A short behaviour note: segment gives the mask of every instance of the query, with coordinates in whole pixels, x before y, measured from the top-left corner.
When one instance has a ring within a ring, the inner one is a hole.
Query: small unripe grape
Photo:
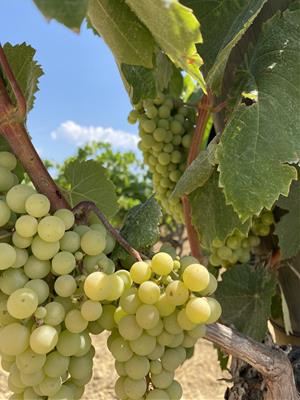
[[[141,126],[144,131],[148,133],[152,133],[155,129],[156,128],[156,124],[154,120],[150,119],[151,120],[145,120],[141,122]]]
[[[162,105],[158,110],[158,114],[160,118],[168,118],[170,117],[170,113],[171,109],[167,106],[166,105]]]
[[[171,161],[176,164],[180,163],[182,158],[182,154],[179,151],[175,150],[171,155]]]

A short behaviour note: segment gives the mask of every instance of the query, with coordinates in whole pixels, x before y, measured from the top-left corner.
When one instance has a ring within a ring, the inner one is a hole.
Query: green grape
[[[210,324],[214,323],[220,318],[222,311],[221,305],[220,304],[216,299],[208,297],[206,300],[208,302],[210,309],[210,316],[206,322],[206,324]]]
[[[212,266],[220,266],[222,263],[221,257],[220,259],[216,254],[211,254],[209,257],[209,261]]]
[[[57,351],[53,351],[53,352],[47,355],[45,363],[43,369],[46,375],[51,378],[56,378],[61,376],[67,372],[70,360],[69,356],[64,356]]]
[[[60,377],[52,378],[48,377],[44,377],[46,378],[39,384],[39,388],[41,392],[44,396],[52,396],[58,393],[62,385],[62,383]]]
[[[182,143],[183,147],[188,149],[189,148],[190,148],[192,140],[192,135],[188,134],[186,136],[185,134],[182,138]]]
[[[161,294],[159,299],[158,301],[155,305],[158,310],[161,317],[165,317],[172,314],[174,311],[176,307],[175,305],[171,303],[166,293],[162,293],[164,294]]]
[[[162,333],[163,329],[164,328],[163,323],[161,319],[159,319],[157,324],[152,328],[151,329],[147,329],[147,334],[149,334],[151,336],[158,336]]]
[[[0,192],[5,192],[12,188],[15,182],[14,175],[7,169],[1,166],[0,167]]]
[[[11,211],[7,205],[4,201],[0,200],[0,227],[5,226],[9,221],[11,217]]]
[[[249,249],[250,248],[250,244],[248,240],[248,238],[244,238],[243,240],[242,238],[241,247],[241,248],[245,249]]]
[[[271,225],[275,223],[274,217],[272,211],[264,211],[261,215],[261,217],[260,217],[263,224],[267,225]]]
[[[186,313],[191,322],[198,324],[206,323],[206,322],[209,318],[211,314],[211,310],[209,305],[206,299],[204,298],[198,298],[194,297],[196,298],[191,298],[188,302],[186,306]]]
[[[84,291],[87,297],[92,300],[97,301],[104,300],[108,295],[110,289],[109,284],[109,280],[108,275],[104,274],[106,273],[96,271],[87,276],[87,277],[84,283]]]
[[[15,246],[22,249],[27,248],[31,245],[32,241],[32,237],[28,238],[25,238],[21,236],[16,232],[14,232],[12,236],[12,241]]]
[[[203,290],[198,293],[202,295],[203,296],[211,295],[215,292],[217,288],[217,280],[213,274],[209,273],[209,283],[207,287]]]
[[[208,286],[209,282],[209,273],[208,271],[203,265],[199,264],[192,264],[188,266],[187,266],[184,271],[182,276],[184,284],[186,285],[186,287],[192,291],[198,292],[205,289]]]
[[[156,360],[160,358],[164,354],[164,350],[165,350],[164,346],[158,343],[157,342],[152,352],[150,352],[147,356],[149,360]]]
[[[170,125],[170,130],[171,128],[172,133],[176,135],[182,133],[183,129],[183,127],[181,123],[177,120],[173,120]]]
[[[34,314],[34,317],[37,319],[44,319],[46,317],[47,313],[47,311],[45,307],[41,306],[37,308]]]
[[[58,392],[54,395],[49,396],[48,399],[49,400],[73,400],[73,392],[71,387],[69,387],[65,384],[63,384]]]
[[[123,317],[127,316],[128,314],[119,306],[118,306],[115,311],[114,314],[114,320],[116,324],[120,324],[119,323]]]
[[[171,109],[167,106],[165,105],[163,105],[159,107],[158,112],[159,117],[165,119],[170,117],[170,113]]]
[[[6,243],[0,243],[0,270],[4,270],[9,268],[13,266],[15,264],[17,255],[15,249],[10,245]]]
[[[69,367],[68,369],[70,374],[73,379],[83,379],[87,377],[92,372],[93,364],[92,358],[91,358],[89,354],[84,355],[86,356],[78,357],[71,357]]]
[[[146,304],[154,304],[159,300],[160,294],[160,290],[159,286],[155,283],[151,281],[144,281],[140,286],[138,290],[138,295],[141,301]]]
[[[74,225],[75,219],[74,215],[72,211],[67,209],[58,209],[54,214],[54,215],[62,220],[65,226],[65,230],[68,230]]]
[[[176,183],[180,179],[181,175],[180,171],[176,170],[172,171],[171,171],[169,175],[169,177],[171,181]]]
[[[136,320],[139,326],[144,329],[150,329],[154,328],[157,324],[159,320],[159,313],[156,307],[152,305],[148,304],[143,304],[137,309],[136,314]]]
[[[86,355],[88,352],[92,358],[93,356],[92,347],[92,343],[91,338],[87,330],[85,330],[79,334],[80,336],[80,345],[79,349],[75,354],[74,356],[76,357],[80,357]]]
[[[111,344],[110,346],[110,350],[113,356],[117,361],[124,362],[128,361],[131,357],[132,357],[133,353],[127,341],[120,337],[114,339]]]
[[[239,261],[242,263],[246,263],[250,260],[251,256],[249,250],[245,249],[243,249],[239,256]]]
[[[155,129],[156,128],[156,124],[154,120],[150,119],[151,120],[146,119],[142,121],[141,122],[141,126],[144,131],[148,133],[152,133]]]
[[[154,374],[159,374],[162,370],[162,366],[161,361],[157,360],[154,360],[150,362],[150,372]]]
[[[164,102],[165,96],[163,93],[159,92],[157,95],[157,96],[153,101],[153,103],[157,105],[161,105]]]
[[[38,225],[38,233],[40,238],[46,242],[55,243],[59,241],[63,236],[65,232],[65,226],[63,221],[59,218],[55,216],[46,216],[41,219]]]
[[[174,334],[171,342],[168,346],[168,347],[173,348],[178,348],[179,345],[180,347],[183,342],[184,338],[184,334],[181,330],[181,332],[175,335]]]
[[[260,224],[258,231],[258,236],[266,237],[267,236],[270,234],[270,227],[271,226],[267,225]]]
[[[120,298],[119,303],[123,310],[128,314],[135,314],[138,308],[141,304],[141,302],[137,294],[137,290],[134,286],[130,288],[126,289],[123,293]]]
[[[106,243],[105,236],[98,231],[93,230],[89,230],[89,231],[83,234],[81,238],[81,247],[83,251],[87,254],[92,256],[100,253],[105,249],[106,245]]]
[[[15,226],[16,232],[21,236],[27,238],[34,236],[37,231],[38,222],[37,219],[29,215],[23,215],[17,219]]]
[[[157,164],[155,168],[156,168],[156,170],[159,174],[163,175],[167,174],[167,167],[165,165]],[[161,182],[160,183],[161,185]]]
[[[158,274],[159,275],[169,275],[173,269],[174,263],[173,259],[172,258],[169,254],[161,252],[155,254],[152,259],[151,262],[151,267],[154,273]]]
[[[53,350],[56,345],[58,341],[58,334],[55,328],[49,325],[43,325],[39,327],[38,327],[34,330],[32,332],[30,336],[30,346],[32,350],[36,353],[40,354],[44,354],[48,353],[52,350]]]
[[[152,374],[151,377],[152,382],[155,387],[156,388],[161,389],[165,389],[170,386],[174,378],[174,372],[168,371],[167,371],[163,369],[159,374]]]
[[[223,260],[228,260],[232,255],[232,250],[229,248],[225,246],[223,246],[217,249],[217,256],[219,257]]]
[[[180,260],[181,267],[181,271],[183,272],[187,266],[191,265],[192,264],[197,264],[198,262],[198,261],[195,257],[189,256],[183,256]]]
[[[239,237],[235,236],[230,236],[226,241],[226,246],[234,250],[234,249],[238,249],[241,245],[241,241]]]
[[[156,343],[156,338],[145,333],[141,333],[143,334],[137,339],[129,342],[131,350],[136,354],[141,356],[145,356],[151,353],[155,349]]]
[[[139,261],[134,263],[131,267],[130,272],[131,277],[134,282],[140,284],[148,280],[151,276],[151,269],[150,264],[147,263],[143,261]]]
[[[4,271],[0,277],[0,287],[1,291],[8,295],[12,294],[12,293],[18,289],[22,288],[28,280],[22,269],[8,269]]]
[[[74,256],[72,253],[65,251],[61,251],[54,256],[52,260],[52,269],[56,275],[63,275],[68,274],[74,270],[76,266],[76,261]]]
[[[18,319],[24,319],[30,317],[34,313],[37,308],[38,304],[38,297],[36,293],[32,289],[26,288],[20,288],[13,292],[9,297],[7,303],[7,309],[11,316]]]
[[[215,248],[219,248],[223,246],[224,246],[224,242],[217,238],[216,238],[212,240],[212,246]]]
[[[181,329],[186,330],[188,331],[193,329],[196,325],[195,324],[191,322],[186,313],[186,309],[182,309],[178,312],[177,317],[177,322]]]
[[[143,331],[142,327],[140,326],[136,320],[135,316],[131,315],[126,315],[119,321],[118,325],[118,329],[121,336],[126,340],[135,340],[140,337]]]
[[[178,134],[176,137],[175,135],[172,139],[172,143],[175,147],[176,146],[180,145],[181,141],[181,138]]]
[[[101,317],[102,311],[102,306],[100,302],[89,300],[87,300],[82,303],[80,311],[83,318],[88,321],[94,321]]]
[[[167,388],[166,389],[167,395],[168,393],[170,399],[175,400],[179,400],[182,398],[183,392],[182,388],[178,381],[174,380],[173,381],[169,387]]]
[[[4,357],[1,357],[1,366],[4,371],[9,372],[14,362],[15,361],[9,361],[2,358]]]
[[[25,208],[27,213],[32,216],[36,218],[41,218],[45,216],[49,213],[50,207],[50,202],[47,197],[42,194],[41,194],[35,193],[37,194],[33,194],[28,197],[25,203]]]
[[[32,290],[37,296],[39,305],[41,304],[48,298],[49,294],[49,287],[46,281],[45,281],[41,279],[35,279],[28,281],[24,286],[24,288],[27,288]]]
[[[16,260],[12,268],[17,269],[23,266],[26,262],[28,258],[28,252],[24,249],[20,249],[16,247],[15,246],[16,256]]]
[[[78,333],[82,332],[86,329],[88,325],[88,320],[84,319],[80,311],[76,309],[74,309],[69,311],[66,315],[65,320],[64,322],[66,327],[70,332],[74,333]]]
[[[147,393],[146,400],[170,400],[170,398],[166,391],[165,390],[157,389],[156,388]]]
[[[115,238],[113,237],[109,234],[107,234],[106,237],[106,246],[104,250],[103,249],[104,254],[110,254],[113,250],[115,248],[116,242]]]
[[[40,384],[42,382],[45,377],[44,372],[41,370],[38,371],[32,374],[26,374],[22,371],[20,371],[20,376],[22,383],[26,386],[36,386]]]
[[[78,251],[77,252],[76,251],[74,255],[76,260],[77,261],[81,261],[83,260],[84,254],[82,252]]]
[[[29,196],[35,193],[35,190],[31,187],[27,185],[23,184],[19,184],[14,186],[7,192],[6,199],[7,204],[11,210],[17,213],[21,214],[26,212],[25,205],[25,203]]]
[[[195,345],[197,341],[197,339],[193,337],[188,334],[186,334],[184,335],[184,339],[181,343],[181,347],[182,346],[187,349],[193,348]]]
[[[167,332],[171,334],[176,335],[181,333],[182,329],[179,325],[177,321],[177,316],[178,312],[176,310],[175,312],[168,316],[164,318],[164,327]]]
[[[80,237],[84,235],[83,234],[89,231],[91,229],[86,225],[78,225],[74,228],[74,232],[78,233]]]
[[[24,266],[24,271],[27,276],[32,279],[40,279],[45,277],[49,274],[51,267],[50,261],[48,260],[40,260],[33,255],[30,255]]]
[[[77,233],[73,231],[67,231],[63,236],[60,241],[60,248],[61,250],[69,252],[74,253],[80,248],[80,235]]]
[[[171,372],[175,371],[182,363],[185,359],[185,351],[183,348],[184,352],[184,359],[182,356],[181,352],[176,349],[166,349],[165,353],[164,354],[161,359],[162,366],[164,370]]]
[[[158,157],[158,161],[160,165],[165,166],[169,164],[171,159],[169,154],[164,152],[160,153]]]
[[[0,166],[11,171],[15,169],[17,165],[17,160],[15,156],[11,153],[7,151],[1,151],[0,154]]]
[[[108,330],[112,330],[115,326],[114,315],[116,308],[116,307],[110,304],[108,305],[103,306],[103,310],[101,316],[98,321],[99,321],[99,323],[104,329]]]
[[[115,385],[115,387],[114,387],[116,395],[117,395],[118,399],[123,400],[125,400],[127,397],[127,395],[124,390],[124,385],[125,377],[120,377],[116,380]]]
[[[69,357],[74,355],[79,351],[80,347],[80,335],[77,333],[73,333],[68,330],[64,330],[59,334],[58,341],[56,347],[57,350],[62,356]]]
[[[130,399],[135,400],[139,400],[145,394],[147,387],[146,380],[144,379],[135,380],[128,377],[127,376],[124,380],[124,385],[123,383],[125,393]]]
[[[55,280],[54,287],[55,291],[59,296],[64,297],[70,297],[75,291],[77,287],[76,280],[70,275],[61,275]]]
[[[26,351],[16,356],[16,364],[19,370],[22,371],[27,374],[32,374],[37,372],[42,369],[46,361],[46,355],[44,354],[38,354],[33,351],[29,348]]]
[[[115,272],[115,275],[120,276],[124,283],[124,289],[127,289],[131,287],[132,283],[132,279],[129,271],[122,269]]]
[[[159,127],[154,130],[153,135],[154,139],[158,142],[163,142],[166,136],[166,130],[163,128]]]
[[[133,355],[133,357],[126,362],[125,361],[124,368],[126,373],[129,377],[129,378],[137,380],[142,379],[147,375],[150,369],[150,365],[149,360],[146,358],[148,357]]]
[[[135,110],[131,110],[128,116],[128,119],[127,119],[129,123],[134,125],[137,121],[138,117],[138,112]]]
[[[167,97],[164,101],[163,104],[171,109],[173,108],[174,104],[174,103],[171,97]]]
[[[119,376],[126,376],[127,374],[125,370],[125,364],[124,362],[120,362],[116,360],[115,361],[115,365],[114,363],[115,369],[116,371]]]
[[[177,150],[176,150],[174,151],[173,151],[171,155],[171,159],[172,163],[177,164],[179,164],[181,162],[182,158],[182,154]]]
[[[108,275],[108,279],[109,291],[106,297],[106,300],[113,301],[119,299],[122,294],[124,290],[124,282],[121,277],[115,274],[111,274],[113,275]]]
[[[255,247],[259,246],[260,242],[261,242],[259,237],[257,236],[250,235],[248,238],[249,243],[250,247]]]
[[[35,236],[33,240],[32,239],[31,248],[32,252],[35,257],[41,260],[48,260],[52,258],[59,250],[59,242],[49,242],[45,241],[39,236]]]
[[[178,280],[171,282],[166,288],[166,295],[169,301],[176,306],[185,304],[189,297],[189,291],[188,289],[183,282],[182,282]]]
[[[194,328],[188,332],[188,335],[192,337],[193,338],[198,339],[204,337],[206,333],[206,329],[205,325],[196,325],[195,328]]]

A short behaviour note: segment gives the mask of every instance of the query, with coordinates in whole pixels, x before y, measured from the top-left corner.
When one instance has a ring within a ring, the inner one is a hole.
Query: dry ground
[[[226,385],[223,381],[217,380],[222,378],[222,373],[218,365],[216,352],[210,343],[202,339],[196,347],[195,354],[193,358],[185,362],[177,373],[177,377],[183,386],[184,394],[184,400],[222,400]],[[96,354],[93,380],[88,384],[84,395],[83,400],[116,400],[113,388],[116,377],[113,364],[113,359],[106,347],[106,339],[107,335],[103,334],[93,338],[93,341],[96,348]],[[6,383],[6,374],[0,369],[0,399],[5,400],[9,398]]]

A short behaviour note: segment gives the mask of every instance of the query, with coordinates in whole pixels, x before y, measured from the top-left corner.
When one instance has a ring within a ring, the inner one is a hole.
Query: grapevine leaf
[[[34,2],[39,9],[42,13],[47,19],[55,19],[69,28],[76,32],[79,32],[82,22],[86,15],[88,7],[88,0],[34,0]]]
[[[154,72],[154,69],[151,69],[136,65],[121,64],[121,70],[130,88],[129,88],[128,92],[133,104],[137,104],[141,100],[148,98],[154,98],[156,95],[156,84]]]
[[[199,81],[203,88],[205,88],[204,80],[199,68],[202,64],[202,60],[197,51],[195,44],[202,42],[199,23],[191,11],[177,1],[173,0],[152,0],[149,7],[149,0],[127,0],[125,1],[150,31],[162,50],[164,51],[177,66],[187,71],[193,77]]]
[[[253,50],[249,60],[248,68],[245,72],[248,76],[247,93],[251,83],[253,91],[257,91],[257,98],[250,107],[240,103],[233,113],[222,135],[218,153],[220,164],[220,183],[224,190],[227,203],[232,204],[243,221],[254,214],[258,214],[264,207],[270,209],[281,193],[287,197],[291,181],[298,176],[295,167],[286,164],[298,162],[300,155],[300,131],[299,120],[300,98],[299,94],[300,80],[298,65],[300,46],[300,9],[293,11],[289,10],[276,15],[265,24],[262,34]]]
[[[217,238],[223,241],[229,235],[233,233],[236,228],[242,233],[246,234],[249,231],[250,225],[249,221],[242,223],[238,216],[230,205],[226,205],[224,193],[218,185],[219,174],[215,171],[208,180],[204,186],[197,189],[189,196],[192,210],[192,218],[193,224],[199,233],[201,238],[201,243],[205,248],[209,248],[213,239]]]
[[[162,91],[167,88],[171,79],[173,72],[173,65],[169,58],[163,53],[159,51],[156,57],[156,78],[157,86],[160,91]]]
[[[88,17],[93,26],[111,49],[119,65],[123,64],[138,65],[148,68],[152,67],[152,61],[154,49],[154,40],[151,34],[125,2],[118,0],[89,0]]]
[[[241,332],[251,337],[256,340],[260,341],[264,339],[267,329],[267,322],[271,312],[271,303],[272,297],[275,293],[276,285],[275,277],[263,266],[259,266],[255,269],[248,264],[235,266],[226,271],[222,276],[222,280],[219,284],[216,294],[216,298],[222,306],[222,320],[227,324],[232,324]]]
[[[67,165],[64,173],[67,185],[69,188],[68,194],[71,206],[73,207],[81,201],[93,201],[99,209],[105,214],[107,218],[111,218],[117,213],[118,209],[117,198],[114,185],[107,177],[105,173],[105,169],[99,165],[100,164],[93,160],[83,161],[75,160]]]
[[[146,201],[146,202],[132,208],[128,213],[124,222],[124,224],[120,232],[123,237],[137,250],[141,251],[145,251],[156,243],[159,238],[159,223],[162,216],[161,210],[156,200],[152,197]],[[125,259],[128,253],[120,246],[117,246],[114,256],[121,259]]]
[[[183,4],[193,9],[194,13],[201,24],[201,29],[203,36],[203,44],[200,48],[201,54],[204,60],[204,64],[203,69],[207,78],[207,82],[209,87],[216,91],[220,90],[224,73],[227,63],[231,51],[251,25],[263,6],[267,0],[239,0],[232,2],[221,0],[212,1],[208,0],[201,1],[195,0],[183,0]]]
[[[203,187],[212,174],[215,167],[210,163],[209,156],[207,151],[201,151],[197,157],[192,163],[184,172],[177,183],[173,192],[172,195],[173,198],[177,198],[189,194],[199,187]]]
[[[300,200],[300,179],[292,183],[290,190],[289,196],[285,197],[281,196],[277,203],[278,206],[288,211],[288,213],[282,216],[280,220],[276,225],[275,234],[278,236],[281,255],[281,259],[287,259],[292,257],[296,255],[300,250],[300,206],[299,208]]]
[[[38,63],[34,60],[34,56],[36,52],[35,49],[25,43],[18,45],[14,46],[7,42],[3,47],[6,57],[14,75],[25,98],[27,107],[27,112],[31,110],[33,106],[35,99],[35,93],[39,90],[38,87],[39,78],[43,75],[42,69]],[[13,93],[9,84],[7,82],[8,91],[10,96],[13,101],[15,101]]]

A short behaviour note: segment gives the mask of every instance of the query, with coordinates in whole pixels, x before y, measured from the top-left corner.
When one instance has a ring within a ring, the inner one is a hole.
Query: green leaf
[[[111,218],[117,213],[118,209],[117,199],[113,183],[106,177],[104,168],[100,166],[95,160],[82,161],[76,160],[71,162],[66,166],[64,176],[69,190],[68,193],[70,204],[73,207],[81,201],[85,200],[94,202],[99,209],[105,214],[107,218]]]
[[[124,0],[89,0],[88,15],[91,22],[94,27],[110,48],[114,55],[119,65],[123,64],[138,65],[148,68],[151,68],[153,64],[152,61],[155,43],[151,34],[125,2]]]
[[[148,0],[127,0],[125,1],[150,31],[162,50],[164,51],[177,66],[187,71],[193,77],[199,81],[203,88],[205,88],[205,84],[201,73],[199,69],[203,62],[197,51],[195,44],[202,42],[199,23],[191,11],[175,0],[151,0],[150,5]]]
[[[199,187],[203,187],[212,174],[214,170],[214,167],[211,163],[209,159],[209,155],[207,151],[201,151],[194,161],[188,167],[180,178],[175,187],[171,197],[178,198],[189,194]]]
[[[278,236],[281,256],[282,259],[287,259],[292,257],[296,255],[300,250],[300,181],[298,180],[292,183],[289,195],[288,197],[280,197],[277,203],[278,206],[288,211],[288,213],[282,216],[280,220],[276,225],[275,234]]]
[[[146,202],[132,208],[127,215],[120,233],[136,250],[143,251],[147,250],[157,242],[159,238],[159,223],[162,216],[160,207],[154,197],[150,197]],[[121,247],[119,245],[114,253],[114,257],[124,259],[128,253]]]
[[[233,233],[236,228],[242,233],[247,234],[250,227],[249,221],[242,223],[230,204],[226,206],[225,197],[222,190],[218,185],[219,174],[215,171],[203,187],[196,189],[189,197],[192,210],[192,220],[193,224],[199,233],[201,240],[202,247],[209,248],[213,239],[217,238],[223,241],[229,235]]]
[[[266,267],[262,266],[255,268],[248,265],[237,265],[226,271],[222,276],[222,280],[219,284],[216,294],[216,298],[220,303],[222,307],[222,321],[228,324],[232,324],[241,332],[251,337],[256,340],[261,341],[264,339],[267,329],[267,322],[271,312],[271,303],[272,297],[275,293],[276,283],[275,277],[268,271]]]
[[[250,86],[257,91],[257,100],[250,107],[240,103],[234,112],[222,135],[218,153],[220,164],[220,183],[224,190],[227,203],[232,204],[243,221],[254,214],[258,215],[263,208],[270,209],[281,193],[287,197],[291,181],[297,177],[296,169],[286,163],[294,163],[299,161],[300,153],[300,131],[299,120],[300,98],[299,94],[300,82],[300,76],[298,67],[300,47],[300,10],[292,11],[288,10],[281,14],[278,14],[266,23],[259,39],[251,54],[248,67],[245,72],[248,76],[247,92]]]
[[[84,18],[85,18],[87,12],[89,0],[34,0],[34,2],[39,9],[47,19],[55,19],[69,28],[76,32],[80,32],[80,27]]]
[[[137,104],[141,100],[149,98],[154,98],[157,92],[156,89],[156,82],[155,78],[154,69],[149,69],[141,66],[135,65],[121,64],[121,70],[129,86],[128,92],[133,104]]]
[[[35,49],[25,43],[18,45],[14,46],[7,42],[3,47],[6,56],[9,64],[23,94],[26,100],[27,112],[31,110],[33,106],[35,99],[35,94],[39,89],[38,87],[39,79],[43,74],[42,68],[40,66],[34,59],[35,53],[36,53]],[[7,82],[7,85],[11,99],[15,102],[15,98],[13,93],[9,84]]]
[[[201,24],[201,29],[203,36],[203,43],[200,47],[201,54],[204,60],[204,65],[203,67],[208,85],[215,91],[219,91],[222,83],[224,73],[230,53],[233,48],[251,25],[263,6],[267,0],[241,0],[231,1],[217,0],[213,1],[209,0],[183,0],[183,4],[193,9],[194,12]]]

